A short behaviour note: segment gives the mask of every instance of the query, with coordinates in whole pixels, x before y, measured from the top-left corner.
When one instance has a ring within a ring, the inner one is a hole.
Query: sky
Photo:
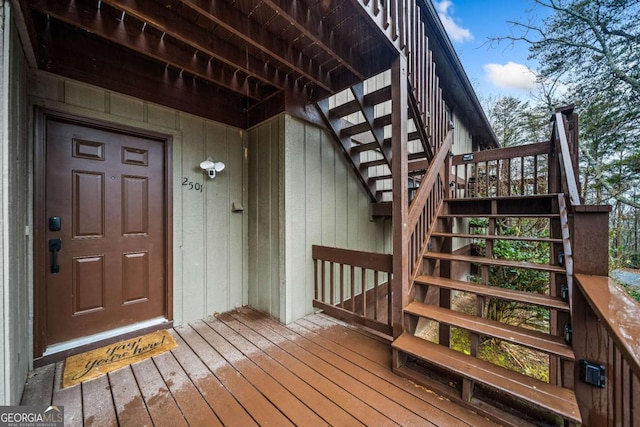
[[[508,21],[529,22],[530,19],[541,20],[539,7],[534,13],[532,0],[434,0],[433,3],[470,80],[480,99],[496,96],[514,96],[526,100],[532,91],[536,90],[536,62],[527,59],[529,46],[523,42],[503,42],[498,45],[489,41],[489,37],[505,36],[511,34],[512,28]]]

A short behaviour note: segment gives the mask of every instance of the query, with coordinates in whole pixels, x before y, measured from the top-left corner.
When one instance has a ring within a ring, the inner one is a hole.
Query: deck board
[[[61,388],[63,372],[63,362],[57,362],[55,369],[55,376],[53,390],[53,395],[51,399],[51,405],[64,406],[65,412],[65,426],[79,426],[83,425],[81,384],[63,389]]]
[[[111,389],[119,424],[126,425],[151,426],[152,422],[151,418],[130,366],[112,372],[108,374]],[[67,408],[65,405],[65,425],[67,425]],[[73,386],[76,387],[80,390],[80,386]]]
[[[246,357],[204,322],[200,321],[191,324],[195,331],[203,337],[234,369],[242,375],[274,406],[280,409],[287,418],[294,424],[322,427],[327,425],[319,416],[303,403],[292,393],[265,372],[250,358]]]
[[[378,411],[389,420],[400,425],[421,425],[430,426],[434,425],[397,402],[389,396],[394,392],[387,385],[375,381],[376,377],[372,376],[367,372],[347,360],[336,356],[326,351],[311,342],[299,342],[298,335],[286,327],[271,322],[266,326],[276,333],[287,339],[283,344],[290,353],[311,367],[322,370],[325,376],[354,396],[359,396],[373,408]],[[374,425],[381,425],[389,422],[380,418]],[[385,395],[379,392],[383,390]]]
[[[330,425],[354,425],[358,424],[357,420],[299,377],[243,336],[242,332],[247,333],[248,328],[228,315],[224,322],[207,322],[212,328],[225,337],[240,351],[255,362],[262,369],[300,399],[315,413],[321,417]]]
[[[61,389],[62,363],[43,367],[31,373],[26,385],[22,404],[52,404],[65,405],[65,425],[79,426],[106,425],[154,425],[159,426],[208,425],[284,425],[350,425],[492,426],[492,422],[390,372],[390,344],[325,315],[314,315],[285,326],[250,308],[245,308],[178,327],[171,331],[179,346],[173,350],[72,387]]]
[[[210,425],[212,426],[221,425],[217,417],[201,394],[199,392],[187,374],[182,368],[175,357],[171,352],[165,352],[153,358],[160,374],[172,395],[167,397],[162,404],[169,403],[174,399],[190,425]]]
[[[117,416],[113,402],[108,378],[106,375],[85,382],[81,384],[82,394],[83,417],[85,426],[117,426]]]
[[[196,387],[209,405],[212,408],[223,425],[230,425],[257,426],[254,420],[244,409],[228,390],[184,341],[176,332],[172,333],[178,345],[172,352],[191,379]]]
[[[244,323],[271,343],[270,352],[277,347],[279,356],[283,358],[283,362],[294,369],[298,375],[305,378],[317,389],[344,409],[348,411],[357,419],[364,424],[375,425],[397,425],[374,408],[361,400],[361,396],[353,395],[337,384],[317,366],[313,365],[310,357],[305,359],[304,354],[301,361],[300,353],[291,353],[291,349],[295,351],[296,347],[290,347],[288,341],[263,324],[258,320],[245,318],[234,313],[234,317]]]
[[[135,377],[150,415],[153,421],[156,426],[162,425],[179,427],[188,425],[178,405],[157,368],[152,359],[147,359],[131,365]],[[189,391],[184,393],[184,398],[188,398]]]

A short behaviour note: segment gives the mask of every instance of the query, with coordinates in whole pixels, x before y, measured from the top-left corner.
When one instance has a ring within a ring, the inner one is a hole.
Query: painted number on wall
[[[197,191],[198,192],[202,192],[203,190],[203,185],[200,183],[191,181],[188,177],[183,177],[182,186],[187,186],[189,190]]]

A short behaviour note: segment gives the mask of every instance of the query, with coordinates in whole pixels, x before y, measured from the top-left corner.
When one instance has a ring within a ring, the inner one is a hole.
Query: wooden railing
[[[382,254],[313,245],[312,250],[312,256],[314,261],[315,291],[313,306],[336,318],[365,326],[391,337],[392,333],[390,312],[391,306],[391,295],[389,291],[392,269],[392,256],[388,254]]]
[[[423,17],[424,12],[417,1],[391,0],[359,0],[359,2],[371,18],[385,34],[390,43],[407,58],[407,71],[409,86],[409,98],[410,106],[416,110],[414,117],[417,128],[426,130],[426,136],[429,140],[424,149],[435,153],[443,142],[449,129],[446,108],[432,52],[429,48],[429,41],[425,34],[426,21]]]
[[[445,139],[425,175],[409,207],[407,230],[409,234],[409,275],[412,284],[416,276],[421,270],[422,262],[430,237],[430,232],[433,228],[441,203],[448,194],[447,176],[449,151],[452,145],[454,131],[450,131]]]
[[[554,125],[552,134],[555,144],[556,150],[559,154],[558,163],[560,168],[561,178],[561,189],[568,197],[571,204],[575,206],[581,204],[576,176],[577,172],[577,130],[569,133],[566,125],[567,119],[563,112],[559,111],[555,113]],[[570,117],[574,117],[571,107],[569,114]],[[568,134],[572,136],[573,141],[569,142]],[[575,125],[577,125],[577,119]]]
[[[553,151],[553,144],[549,141],[538,143],[483,151],[452,156],[453,178],[456,190],[453,195],[456,198],[505,196],[520,195],[545,194],[549,192],[549,175],[548,170],[549,156]]]
[[[588,371],[593,379],[603,381],[600,386],[586,383],[580,370],[580,377],[574,386],[581,410],[584,424],[590,426],[638,426],[640,422],[640,315],[640,305],[607,277],[578,274],[576,278],[577,288],[575,299],[576,307],[573,320],[573,346],[582,366],[588,362],[592,365]]]

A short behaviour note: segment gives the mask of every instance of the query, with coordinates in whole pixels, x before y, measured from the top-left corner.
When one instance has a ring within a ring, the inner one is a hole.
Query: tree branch
[[[580,145],[581,153],[587,158],[588,162],[592,164],[596,173],[595,179],[609,192],[614,199],[624,204],[637,209],[640,209],[640,203],[639,203],[624,196],[613,188],[600,173],[600,169],[597,162],[585,148]]]

